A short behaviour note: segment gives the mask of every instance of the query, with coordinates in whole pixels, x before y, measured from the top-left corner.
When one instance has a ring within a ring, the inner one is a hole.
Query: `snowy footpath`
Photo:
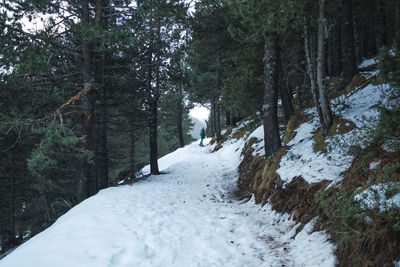
[[[275,213],[268,204],[262,207],[252,201],[237,201],[233,196],[241,150],[244,141],[234,142],[228,141],[221,150],[215,153],[210,152],[210,146],[202,147],[194,143],[172,153],[159,160],[160,168],[165,174],[148,178],[135,184],[105,189],[75,207],[59,219],[49,228],[26,242],[9,255],[0,261],[0,267],[69,267],[163,266],[298,266],[335,266],[334,246],[325,232],[312,232],[313,222],[306,225],[300,233],[295,235],[296,230],[299,226],[288,215]]]

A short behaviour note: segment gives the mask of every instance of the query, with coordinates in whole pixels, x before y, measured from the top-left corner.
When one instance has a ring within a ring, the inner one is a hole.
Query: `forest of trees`
[[[188,113],[191,106],[184,91],[188,83],[188,76],[183,59],[187,53],[187,43],[183,41],[187,34],[187,5],[182,1],[171,1],[167,2],[155,0],[140,1],[55,1],[1,1],[0,47],[1,75],[0,82],[0,140],[1,144],[0,231],[1,248],[7,249],[17,245],[27,238],[41,231],[76,204],[114,183],[118,176],[135,177],[142,166],[150,163],[153,175],[159,173],[157,162],[158,158],[193,140],[189,133],[191,123]],[[41,28],[26,27],[27,21],[49,18]]]
[[[188,114],[192,102],[210,105],[209,133],[219,141],[223,124],[228,125],[238,122],[241,118],[261,112],[263,117],[266,158],[275,154],[281,146],[279,124],[289,121],[297,107],[315,106],[322,129],[327,133],[332,123],[332,112],[328,101],[336,95],[358,74],[357,65],[365,58],[376,55],[381,47],[392,45],[400,32],[400,3],[395,0],[336,0],[204,0],[200,1],[160,0],[17,0],[0,3],[0,224],[0,246],[4,250],[14,247],[47,227],[72,207],[116,181],[120,173],[134,178],[142,165],[150,164],[152,174],[159,174],[157,158],[192,141],[188,133],[191,125]],[[46,18],[43,27],[27,29],[23,22]],[[284,121],[278,121],[278,98],[282,103]]]

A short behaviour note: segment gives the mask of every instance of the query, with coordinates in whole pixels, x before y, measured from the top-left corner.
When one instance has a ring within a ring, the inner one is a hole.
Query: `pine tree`
[[[224,19],[227,11],[226,7],[222,1],[203,1],[196,4],[196,13],[191,25],[193,38],[191,44],[191,51],[189,59],[189,64],[192,71],[191,76],[191,89],[190,87],[191,96],[194,101],[204,103],[209,102],[211,105],[211,134],[216,137],[217,142],[221,140],[221,105],[224,88],[223,84],[224,76],[225,56],[222,50],[231,42],[226,23]]]

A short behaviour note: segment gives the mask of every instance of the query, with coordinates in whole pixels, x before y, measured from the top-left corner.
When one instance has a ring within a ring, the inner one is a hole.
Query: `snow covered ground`
[[[374,209],[378,207],[381,212],[386,211],[392,208],[398,208],[400,205],[400,193],[395,194],[395,195],[388,199],[387,200],[386,194],[391,188],[395,189],[400,187],[400,183],[382,183],[380,184],[376,184],[369,187],[361,192],[354,197],[355,200],[360,202],[363,209]]]
[[[379,113],[377,108],[379,101],[386,102],[382,92],[386,85],[376,85],[368,84],[366,87],[346,96],[342,96],[331,100],[331,106],[335,115],[349,121],[353,122],[356,127],[348,133],[335,135],[326,139],[328,149],[328,153],[314,152],[314,146],[315,142],[314,137],[320,125],[316,109],[312,108],[306,109],[305,113],[312,115],[313,119],[300,125],[295,131],[296,135],[287,145],[289,148],[286,154],[284,155],[276,172],[284,182],[284,186],[292,181],[294,177],[300,176],[309,183],[315,183],[325,180],[332,180],[331,186],[338,184],[343,178],[342,173],[349,168],[354,157],[348,154],[348,150],[351,145],[362,145],[367,139],[369,131],[375,127],[378,119]],[[248,136],[248,140],[253,137],[259,140],[252,145],[254,149],[253,156],[264,156],[263,127],[262,125]],[[371,59],[363,62],[359,67],[367,67],[376,64],[376,59]],[[363,74],[366,78],[376,75],[377,71],[368,71]],[[346,127],[350,126],[349,122],[346,122]],[[247,124],[242,123],[241,128]],[[342,126],[338,123],[337,127]]]
[[[344,100],[340,97],[331,101],[335,115],[341,117],[354,123],[356,128],[345,134],[337,134],[332,137],[327,137],[327,141],[329,149],[329,153],[315,152],[314,147],[315,142],[314,138],[315,134],[320,126],[315,108],[306,109],[305,113],[312,114],[313,119],[300,125],[295,131],[296,133],[295,137],[287,144],[290,148],[281,160],[280,165],[277,171],[285,185],[291,182],[294,177],[300,176],[305,179],[308,183],[315,183],[324,180],[331,180],[333,186],[342,180],[342,173],[350,167],[353,157],[346,152],[350,145],[362,144],[370,129],[375,128],[379,114],[377,107],[379,101],[385,101],[381,94],[382,89],[380,85],[376,85],[369,84],[369,85],[349,96]],[[254,149],[253,156],[264,156],[263,127],[262,125],[249,135],[248,139],[253,137],[260,141],[252,145]],[[338,102],[345,102],[346,108],[342,107]]]
[[[151,176],[146,180],[134,184],[106,189],[86,200],[61,217],[49,228],[31,239],[19,247],[12,253],[0,261],[0,267],[67,267],[92,266],[96,267],[137,266],[309,266],[335,266],[334,246],[325,232],[311,232],[314,221],[307,224],[299,234],[294,236],[298,227],[288,214],[279,214],[273,211],[268,204],[263,207],[255,204],[253,200],[247,202],[235,200],[232,194],[237,178],[237,169],[244,140],[235,141],[229,140],[217,153],[210,153],[210,146],[200,147],[196,142],[166,156],[159,161],[160,169],[166,173],[159,176]]]
[[[384,101],[381,91],[381,86],[369,84],[364,88],[347,97],[344,101],[343,96],[332,100],[331,104],[334,114],[345,119],[353,122],[357,127],[346,134],[337,134],[332,137],[327,138],[328,148],[328,153],[315,152],[313,148],[315,143],[314,136],[317,130],[320,126],[315,108],[306,110],[305,112],[313,115],[313,119],[303,124],[295,130],[296,136],[287,145],[291,147],[281,160],[280,167],[277,172],[285,183],[290,183],[294,177],[301,175],[308,183],[315,183],[324,180],[331,180],[333,186],[343,179],[342,173],[349,168],[354,157],[348,154],[347,151],[351,145],[363,145],[367,140],[368,132],[376,126],[377,121],[379,114],[377,107],[379,101]],[[343,101],[346,105],[344,109],[339,103]]]

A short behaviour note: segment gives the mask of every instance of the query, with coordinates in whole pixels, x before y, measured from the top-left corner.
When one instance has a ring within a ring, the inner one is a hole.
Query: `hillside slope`
[[[333,125],[325,137],[319,125],[318,117],[314,108],[298,110],[289,122],[282,136],[283,146],[275,156],[265,161],[263,146],[263,128],[252,121],[243,122],[241,131],[227,132],[223,139],[244,138],[246,142],[239,168],[238,195],[243,198],[255,197],[257,203],[272,205],[274,210],[291,214],[295,220],[304,224],[318,218],[314,230],[327,229],[338,247],[335,253],[338,257],[339,266],[392,266],[399,261],[400,249],[398,242],[400,238],[399,224],[400,214],[400,151],[389,147],[397,147],[400,141],[397,126],[393,128],[390,141],[381,140],[379,132],[383,129],[382,123],[394,124],[398,117],[390,117],[384,122],[379,118],[381,107],[395,106],[388,97],[390,89],[389,84],[375,84],[371,82],[377,73],[375,59],[364,61],[360,67],[361,75],[356,77],[341,95],[330,102],[334,112]],[[388,114],[397,114],[389,110]],[[221,142],[218,147],[225,145]]]
[[[283,147],[276,156],[265,161],[263,145],[263,128],[259,118],[244,121],[223,131],[223,141],[216,144],[207,139],[204,149],[196,142],[167,155],[159,160],[159,165],[164,174],[147,178],[133,184],[106,189],[75,207],[48,229],[30,240],[0,261],[0,267],[17,266],[244,266],[383,266],[398,264],[399,247],[397,243],[400,237],[397,229],[400,201],[399,182],[387,182],[385,175],[394,181],[399,181],[399,155],[383,145],[375,144],[371,139],[371,132],[378,126],[379,104],[388,101],[382,93],[386,85],[372,85],[369,80],[377,73],[373,68],[374,60],[363,62],[360,68],[367,68],[352,89],[331,101],[335,116],[332,128],[326,137],[321,134],[314,109],[298,110],[282,135]],[[145,166],[143,173],[149,173],[149,166]],[[349,153],[356,147],[357,153]]]
[[[306,225],[299,234],[295,235],[300,225],[293,221],[288,214],[280,214],[273,211],[269,205],[262,207],[251,201],[245,202],[235,200],[231,192],[236,191],[237,171],[244,140],[230,140],[216,153],[209,152],[214,148],[209,145],[203,148],[194,143],[176,151],[160,159],[160,168],[166,173],[159,176],[153,176],[133,184],[106,189],[75,207],[62,217],[52,226],[23,244],[0,262],[0,267],[31,266],[51,267],[75,266],[212,266],[333,266],[335,261],[333,253],[335,246],[329,242],[329,236],[324,231],[311,233],[315,221]]]

